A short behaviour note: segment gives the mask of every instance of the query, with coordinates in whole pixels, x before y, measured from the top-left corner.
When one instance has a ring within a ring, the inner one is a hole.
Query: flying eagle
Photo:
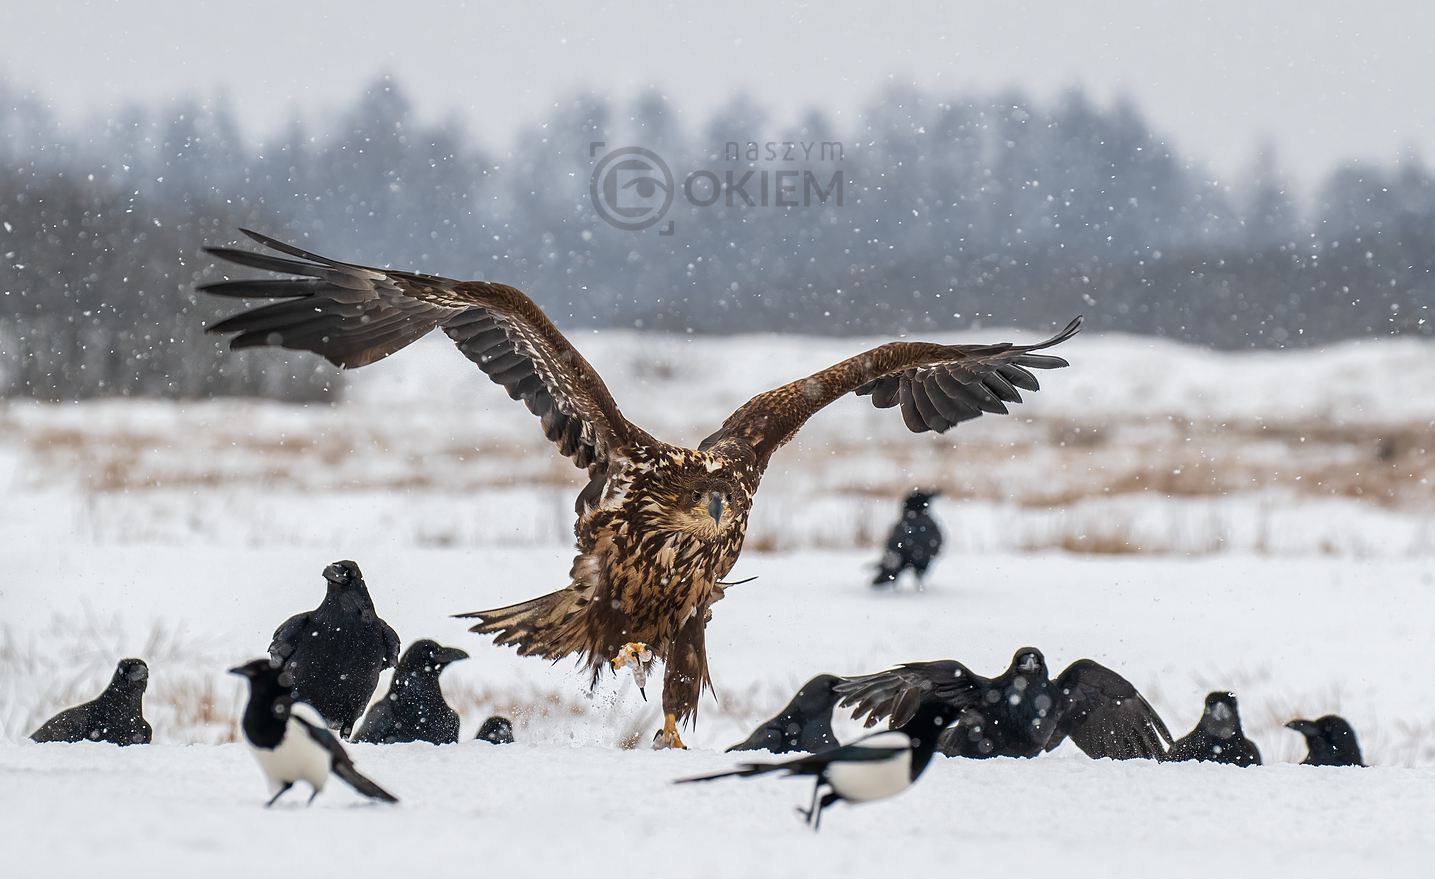
[[[460,615],[480,620],[471,631],[495,634],[495,643],[552,660],[578,653],[596,683],[604,667],[632,666],[640,681],[657,658],[665,662],[662,703],[665,719],[654,745],[682,747],[676,726],[693,722],[703,687],[711,688],[704,643],[705,626],[741,549],[751,502],[773,453],[792,438],[810,416],[846,393],[869,395],[878,408],[898,407],[911,432],[942,431],[986,412],[1001,413],[1039,385],[1030,370],[1067,366],[1060,357],[1032,353],[1066,341],[1079,330],[1080,316],[1048,341],[1033,345],[947,345],[892,341],[744,403],[695,450],[662,442],[624,418],[598,374],[529,297],[511,286],[344,264],[243,229],[257,243],[287,256],[218,247],[206,251],[232,263],[303,278],[225,281],[200,288],[225,297],[280,299],[213,324],[208,332],[233,335],[231,349],[271,346],[312,351],[344,369],[375,363],[440,326],[464,354],[540,419],[544,435],[590,477],[575,502],[577,550],[567,587],[517,605]]]

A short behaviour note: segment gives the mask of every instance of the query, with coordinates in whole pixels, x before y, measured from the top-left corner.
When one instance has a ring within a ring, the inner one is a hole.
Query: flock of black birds
[[[398,802],[394,796],[357,771],[338,739],[377,744],[423,741],[442,746],[459,740],[459,715],[444,699],[438,677],[449,664],[469,657],[466,652],[422,638],[400,654],[400,637],[377,613],[358,564],[345,559],[327,566],[323,574],[328,589],[318,608],[289,618],[275,631],[267,656],[228,670],[249,680],[250,695],[239,727],[271,787],[270,806],[300,779],[311,785],[311,802],[333,773],[364,795],[387,802]],[[95,700],[64,711],[47,721],[30,736],[36,742],[104,741],[120,745],[151,743],[153,729],[143,715],[143,698],[149,678],[147,663],[139,659],[122,659],[107,689]],[[485,721],[475,739],[495,744],[514,742],[512,722],[493,716]],[[382,670],[395,667],[388,694],[370,706]]]
[[[1163,720],[1130,682],[1114,671],[1087,658],[1075,661],[1053,681],[1040,650],[1027,646],[1017,651],[1007,671],[993,678],[980,677],[955,660],[910,663],[875,674],[845,678],[823,673],[804,684],[786,707],[731,750],[808,753],[783,762],[748,762],[735,770],[679,780],[685,783],[779,772],[816,777],[812,805],[799,810],[816,829],[823,809],[841,800],[860,802],[892,795],[908,787],[924,770],[934,753],[970,758],[1035,757],[1069,739],[1091,758],[1219,762],[1245,767],[1262,763],[1258,747],[1244,736],[1234,693],[1210,692],[1195,729],[1175,741]],[[912,570],[921,591],[927,570],[942,546],[942,533],[928,511],[936,492],[917,489],[907,495],[901,517],[890,532],[873,587],[893,585],[904,570]],[[1364,766],[1353,728],[1340,716],[1327,715],[1314,721],[1295,718],[1285,725],[1305,736],[1309,750],[1303,765]],[[890,729],[841,747],[833,736],[831,721],[836,707],[848,707],[870,727],[887,718]]]
[[[1134,687],[1118,673],[1087,658],[1075,661],[1053,681],[1040,650],[1027,646],[1017,651],[1007,671],[993,678],[980,677],[953,660],[911,663],[875,674],[851,677],[820,675],[807,682],[779,714],[758,727],[750,738],[728,750],[767,750],[772,753],[807,752],[805,756],[781,762],[748,762],[731,771],[679,780],[683,783],[775,773],[816,776],[812,806],[800,811],[816,829],[822,810],[840,800],[860,802],[898,794],[921,775],[934,753],[970,758],[1035,757],[1069,739],[1092,759],[1149,759],[1164,762],[1201,761],[1247,766],[1262,764],[1258,748],[1243,734],[1235,694],[1210,692],[1201,718],[1191,732],[1174,742],[1164,722]],[[1303,765],[1364,766],[1353,728],[1336,714],[1313,720],[1295,719],[1285,725],[1306,737],[1309,752]],[[837,707],[848,707],[870,727],[887,718],[890,729],[839,747],[832,734],[832,714]]]
[[[1176,740],[1147,700],[1120,674],[1089,659],[1078,659],[1052,680],[1041,650],[1024,646],[1003,673],[986,679],[955,660],[916,662],[864,676],[819,675],[804,683],[784,709],[728,751],[804,752],[805,756],[781,762],[748,762],[731,771],[679,780],[683,783],[773,773],[815,776],[813,802],[801,812],[815,829],[823,810],[837,801],[861,802],[891,796],[912,784],[937,752],[954,758],[1036,757],[1069,739],[1091,758],[1206,761],[1246,766],[1261,764],[1259,749],[1243,733],[1235,694],[1211,692],[1195,729]],[[446,666],[469,657],[465,651],[422,638],[401,653],[399,635],[378,616],[358,564],[344,559],[325,567],[326,595],[317,608],[287,619],[275,632],[267,656],[228,670],[249,680],[250,696],[240,727],[270,786],[272,804],[299,780],[309,783],[312,801],[332,773],[374,800],[398,802],[392,794],[357,771],[339,739],[376,744],[422,741],[440,745],[459,741],[459,715],[445,700],[438,680]],[[106,741],[119,745],[150,743],[153,734],[141,705],[150,674],[144,660],[122,659],[108,687],[97,699],[57,714],[30,736],[36,742]],[[927,511],[935,492],[913,491],[891,536],[874,586],[892,582],[901,571],[911,568],[919,582],[941,546],[941,533]],[[1339,716],[1327,715],[1316,720],[1294,719],[1285,725],[1307,739],[1309,765],[1364,766],[1354,730]],[[832,732],[833,713],[844,706],[869,727],[886,719],[890,728],[842,746]],[[512,724],[507,718],[485,720],[475,739],[497,744],[514,742]],[[382,670],[395,668],[387,693],[370,706]]]

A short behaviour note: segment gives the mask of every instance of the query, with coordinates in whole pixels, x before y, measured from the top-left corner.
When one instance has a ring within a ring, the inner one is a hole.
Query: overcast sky
[[[254,133],[268,133],[293,116],[347,105],[379,72],[392,72],[427,119],[457,114],[491,147],[505,148],[516,128],[543,116],[553,100],[583,87],[626,100],[648,85],[660,86],[692,124],[736,90],[745,90],[784,121],[815,104],[848,119],[894,78],[946,93],[1017,86],[1042,99],[1078,85],[1102,105],[1125,93],[1183,155],[1206,162],[1220,176],[1247,169],[1260,143],[1274,142],[1283,169],[1307,182],[1348,158],[1390,162],[1414,149],[1435,164],[1435,3],[1333,0],[1212,2],[870,2],[851,0],[796,5],[754,0],[672,4],[658,10],[633,2],[440,3],[429,0],[385,0],[204,2],[200,0],[43,0],[0,3],[0,70],[12,84],[44,96],[62,118],[73,122],[128,102],[225,93]]]

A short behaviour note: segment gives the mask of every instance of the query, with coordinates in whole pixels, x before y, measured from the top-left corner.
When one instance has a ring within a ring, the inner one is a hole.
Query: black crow
[[[1188,734],[1174,743],[1163,759],[1174,762],[1185,761],[1208,761],[1233,764],[1240,766],[1261,765],[1262,761],[1258,748],[1243,735],[1236,697],[1231,692],[1212,692],[1206,697],[1204,712],[1196,727]]]
[[[327,594],[317,609],[292,617],[276,630],[268,653],[291,673],[296,701],[308,703],[319,711],[331,729],[338,729],[346,739],[372,697],[381,671],[394,666],[399,659],[400,641],[393,629],[378,617],[357,563],[346,560],[331,564],[322,572],[327,582]]]
[[[905,500],[902,518],[893,526],[876,576],[871,585],[879,587],[895,582],[903,570],[911,569],[915,575],[918,589],[922,589],[926,570],[941,549],[943,538],[938,526],[928,513],[931,499],[939,495],[939,491],[913,490]]]
[[[500,716],[495,716],[485,719],[475,739],[489,742],[493,744],[508,744],[514,742],[512,721]]]
[[[354,742],[386,743],[426,741],[437,745],[458,742],[459,716],[445,701],[439,682],[440,673],[448,664],[470,657],[467,653],[457,648],[443,647],[428,638],[412,643],[400,659],[387,694],[370,708],[352,738]]]
[[[338,741],[329,730],[320,714],[309,705],[294,700],[290,674],[268,659],[257,659],[228,671],[249,679],[250,695],[241,724],[243,734],[267,781],[272,795],[265,807],[270,806],[298,780],[310,783],[312,789],[309,804],[322,789],[332,771],[362,795],[392,803],[398,799],[358,772]]]
[[[935,749],[938,736],[946,726],[956,720],[954,712],[940,699],[930,698],[915,705],[910,716],[900,728],[868,735],[852,743],[783,762],[741,764],[739,769],[699,777],[679,779],[677,784],[783,771],[790,775],[815,775],[813,798],[809,809],[798,809],[815,831],[819,828],[821,812],[837,801],[868,802],[893,796],[910,787],[926,768]],[[830,789],[818,799],[824,784]]]
[[[1308,754],[1302,765],[1343,766],[1364,766],[1362,754],[1354,731],[1348,722],[1339,716],[1334,714],[1324,716],[1314,721],[1299,719],[1289,721],[1285,726],[1300,733],[1305,737],[1308,747]]]
[[[1000,756],[1031,757],[1056,748],[1067,736],[1092,758],[1161,758],[1172,739],[1167,727],[1138,691],[1119,674],[1087,658],[1072,663],[1054,682],[1049,677],[1043,654],[1031,647],[1019,649],[1006,672],[992,679],[981,678],[957,661],[910,663],[881,673],[846,679],[836,687],[843,706],[855,705],[854,718],[865,714],[868,727],[888,716],[894,729],[905,723],[919,704],[936,697],[958,715],[955,725],[944,733],[937,747],[945,755],[979,758]]]
[[[815,677],[802,686],[788,704],[779,714],[760,726],[743,742],[728,748],[728,752],[743,750],[766,750],[775,754],[799,751],[814,753],[835,747],[839,744],[832,732],[831,717],[837,698],[834,687],[841,679],[833,675],[823,674]]]
[[[149,675],[146,662],[135,658],[127,658],[120,661],[105,691],[92,701],[64,710],[47,721],[29,737],[36,742],[60,742],[105,741],[119,745],[146,744],[152,741],[152,728],[143,716],[142,702]]]

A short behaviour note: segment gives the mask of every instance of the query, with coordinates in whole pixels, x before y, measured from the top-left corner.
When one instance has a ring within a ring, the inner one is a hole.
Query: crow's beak
[[[447,664],[470,658],[469,654],[459,648],[441,647],[433,652],[433,658],[436,663]]]
[[[707,509],[714,522],[720,524],[722,514],[724,506],[723,497],[717,492],[710,492],[709,503],[708,501]]]
[[[228,673],[248,678],[250,675],[248,669],[244,667],[235,667],[227,670]]]
[[[1308,720],[1296,719],[1290,721],[1285,724],[1286,727],[1307,736],[1313,735],[1317,733],[1317,729],[1315,723]]]

